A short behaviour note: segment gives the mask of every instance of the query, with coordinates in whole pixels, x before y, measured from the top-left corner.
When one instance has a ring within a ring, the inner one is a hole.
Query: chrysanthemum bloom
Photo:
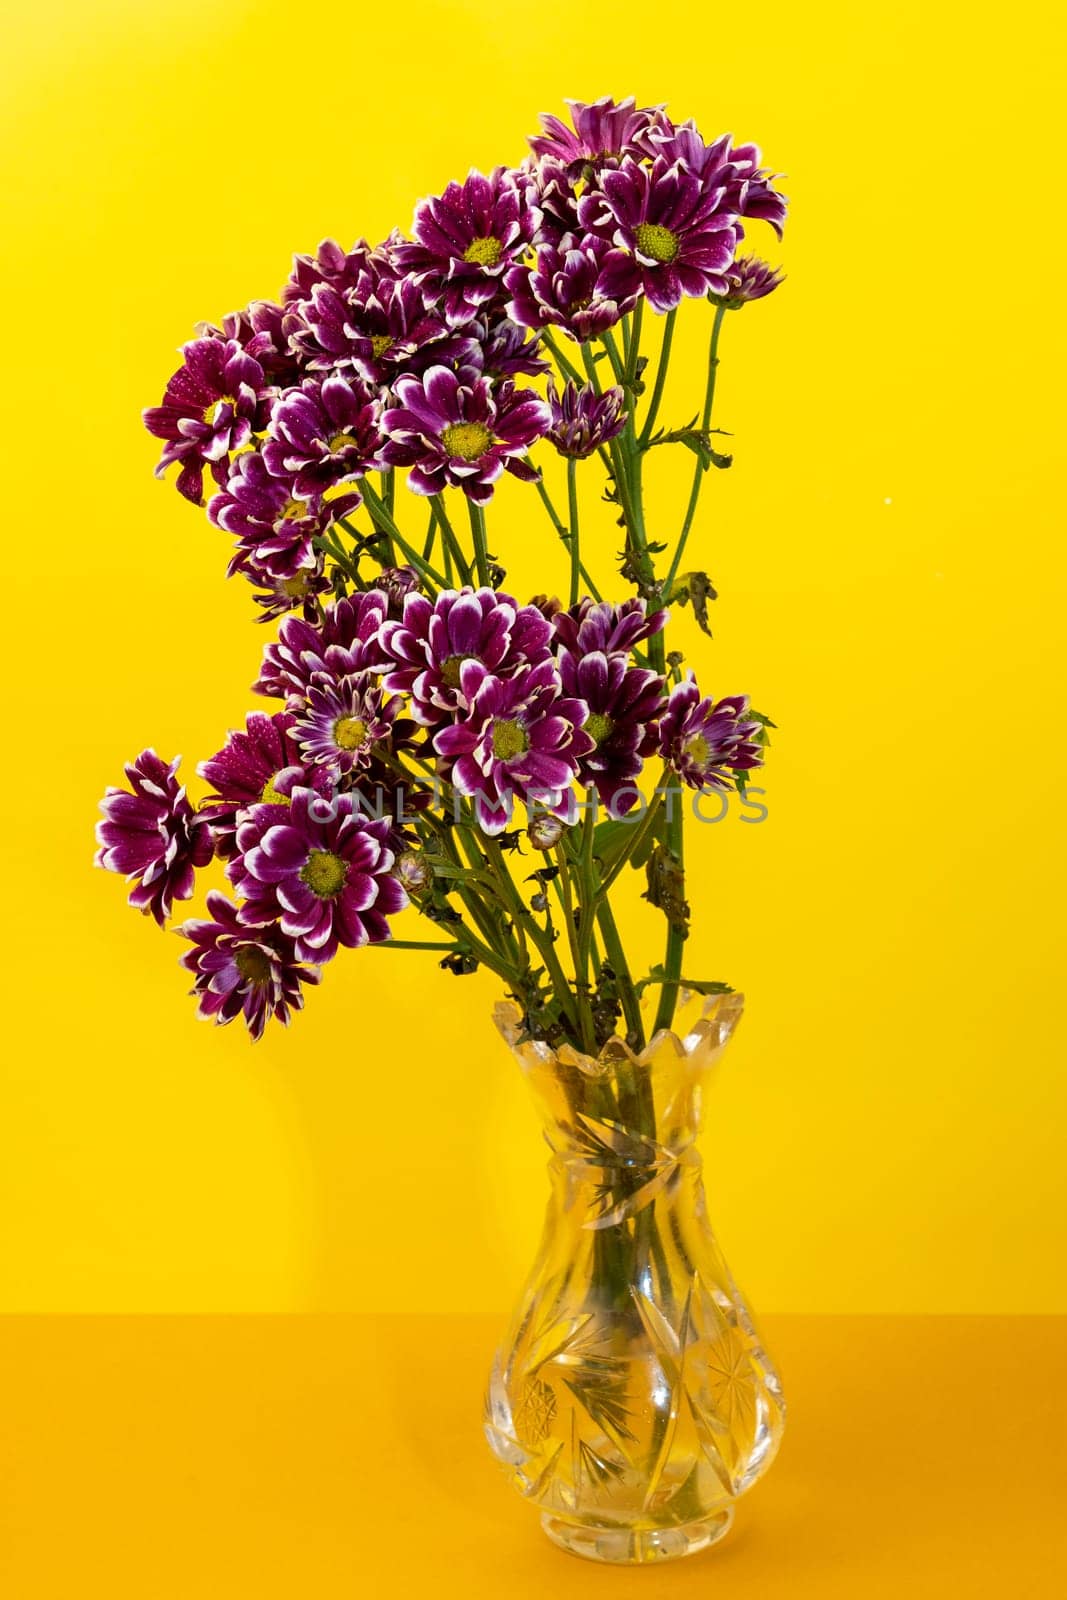
[[[563,456],[579,459],[587,457],[620,433],[626,425],[625,393],[621,387],[615,386],[598,395],[591,385],[577,386],[570,381],[565,384],[561,395],[557,394],[551,379],[548,388],[548,397],[552,415],[552,424],[546,436]]]
[[[303,760],[338,777],[369,766],[375,747],[390,736],[400,707],[398,698],[387,699],[374,673],[363,672],[336,678],[321,676],[308,687],[306,705],[295,722],[293,733]]]
[[[543,133],[529,137],[528,143],[536,155],[555,158],[570,168],[598,167],[626,156],[638,156],[646,152],[649,131],[663,115],[660,107],[637,108],[632,95],[620,102],[604,97],[592,103],[566,100],[571,112],[573,129],[553,114],[541,114]]]
[[[386,665],[389,661],[378,639],[390,610],[389,596],[380,589],[354,593],[324,608],[322,618],[314,623],[292,616],[281,623],[278,639],[265,648],[259,679],[253,686],[254,691],[269,697],[286,698],[292,711],[302,708],[310,683],[318,673],[338,677]]]
[[[387,439],[382,457],[391,464],[411,467],[407,485],[424,496],[440,493],[449,484],[459,487],[475,504],[484,505],[492,498],[494,484],[505,470],[526,481],[534,481],[538,474],[523,458],[528,447],[546,431],[551,419],[547,404],[532,390],[517,389],[507,381],[496,385],[481,377],[466,385],[452,372],[441,366],[431,368],[423,378],[401,377],[394,388],[399,405],[384,412],[383,427]]]
[[[298,363],[291,349],[284,325],[285,309],[272,301],[253,301],[246,309],[227,314],[219,326],[206,321],[196,324],[197,336],[237,342],[260,363],[268,383],[280,388],[285,388],[298,381],[301,375]]]
[[[131,789],[109,787],[100,805],[105,819],[97,824],[95,864],[124,875],[134,884],[129,893],[129,903],[153,917],[161,927],[170,914],[173,901],[188,899],[193,892],[195,869],[208,863],[214,851],[207,822],[196,815],[176,774],[181,757],[167,764],[149,747],[124,769]]]
[[[328,283],[341,290],[353,286],[368,266],[386,246],[373,250],[366,240],[359,240],[347,253],[335,240],[327,239],[320,244],[315,255],[300,254],[294,255],[292,272],[282,291],[282,308],[289,308],[309,298],[317,285]]]
[[[262,452],[269,473],[286,482],[293,496],[303,499],[316,499],[341,484],[352,483],[380,464],[381,436],[379,429],[380,399],[358,380],[331,373],[324,378],[309,378],[283,395],[271,413],[268,437]]]
[[[298,963],[293,942],[277,925],[253,926],[244,921],[241,910],[217,890],[207,894],[208,919],[189,920],[175,930],[192,943],[181,959],[181,965],[195,975],[193,994],[199,998],[198,1015],[223,1026],[242,1015],[252,1040],[260,1039],[267,1022],[272,1016],[287,1026],[291,1011],[303,1008],[302,985],[320,982],[319,969]]]
[[[291,494],[291,480],[272,475],[258,449],[240,453],[233,461],[225,487],[210,500],[207,512],[211,521],[237,538],[237,547],[229,565],[229,574],[249,568],[280,578],[291,578],[303,569],[315,569],[318,559],[312,542],[328,528],[334,520],[358,506],[360,499],[358,492],[343,493],[326,502],[319,497],[304,500]]]
[[[195,504],[201,503],[203,471],[207,465],[220,485],[226,482],[229,454],[247,444],[252,434],[265,428],[273,392],[266,380],[262,365],[235,340],[224,341],[211,337],[191,341],[182,347],[183,365],[169,380],[161,405],[144,410],[143,422],[150,433],[166,441],[155,475],[162,476],[173,463],[181,465],[175,487]]]
[[[407,905],[407,894],[392,873],[395,853],[387,846],[391,823],[362,815],[352,794],[336,794],[326,802],[310,789],[296,788],[283,818],[277,806],[254,806],[243,819],[237,834],[238,854],[226,869],[238,894],[246,901],[245,914],[249,921],[279,922],[283,933],[294,940],[297,959],[322,963],[333,958],[339,945],[357,946],[390,938],[387,917]]]
[[[591,752],[595,742],[582,728],[587,709],[582,702],[563,694],[558,672],[551,661],[518,670],[509,680],[490,675],[479,661],[466,661],[460,669],[461,688],[468,705],[458,722],[439,731],[433,742],[457,791],[473,799],[477,824],[488,834],[500,834],[508,824],[514,800],[534,801],[543,809],[573,821],[577,809],[572,787],[582,758]]]
[[[540,248],[533,266],[519,265],[508,271],[505,284],[512,297],[508,309],[513,320],[531,328],[558,326],[579,344],[596,337],[615,326],[636,304],[641,283],[631,255],[602,237],[590,235],[564,238],[559,247],[549,244]]]
[[[489,319],[481,318],[464,327],[471,350],[461,367],[453,361],[442,361],[441,364],[450,365],[468,383],[471,376],[480,375],[495,379],[519,376],[538,376],[550,371],[549,364],[540,353],[538,336],[531,338],[527,327],[519,325],[505,315]]]
[[[375,580],[375,587],[388,597],[390,618],[398,619],[402,616],[404,603],[408,595],[418,590],[420,583],[420,576],[415,567],[409,564],[381,569]]]
[[[669,611],[661,610],[648,616],[646,600],[639,598],[632,598],[617,604],[606,601],[595,602],[587,595],[568,611],[556,611],[552,619],[556,642],[573,655],[579,656],[593,652],[626,652],[653,635],[662,631],[669,617]]]
[[[546,245],[560,246],[565,238],[575,239],[581,236],[578,214],[579,191],[583,182],[581,173],[567,167],[563,162],[551,157],[527,157],[515,171],[515,180],[523,191],[526,204],[537,215],[537,225],[533,243],[539,249]]]
[[[678,166],[668,167],[659,159],[649,168],[627,158],[618,169],[602,172],[597,186],[582,197],[578,208],[583,227],[600,232],[630,255],[629,260],[613,257],[602,273],[605,292],[620,298],[639,286],[657,312],[675,309],[683,298],[725,292],[726,274],[734,258],[739,231],[736,214],[724,210],[724,190]]]
[[[632,808],[638,797],[632,780],[640,774],[644,757],[656,745],[651,729],[662,707],[664,680],[655,672],[631,666],[625,653],[597,651],[579,656],[563,651],[558,664],[564,694],[585,703],[588,712],[583,729],[595,746],[578,764],[581,783],[595,784],[600,799],[616,818]]]
[[[298,747],[290,735],[294,717],[284,712],[268,715],[262,711],[247,714],[244,731],[231,730],[222,749],[199,765],[198,772],[212,787],[213,792],[200,807],[199,816],[210,824],[217,854],[223,857],[231,857],[235,849],[236,821],[238,813],[257,803],[280,803],[286,800],[295,784],[289,780],[282,787],[277,781],[284,771],[288,780],[294,772],[306,786],[309,780],[303,769]]]
[[[251,561],[241,568],[242,575],[260,592],[253,595],[254,604],[262,608],[261,613],[255,620],[260,623],[271,621],[300,608],[306,620],[311,620],[318,615],[319,607],[318,597],[333,588],[325,572],[323,559],[319,557],[314,567],[301,569],[291,577],[279,578],[259,568]]]
[[[741,256],[736,259],[727,275],[728,291],[725,295],[711,297],[717,302],[731,309],[738,309],[748,302],[760,299],[771,293],[784,281],[785,275],[780,269],[755,256]]]
[[[485,588],[441,592],[433,602],[418,593],[405,600],[403,620],[384,623],[379,641],[393,663],[382,680],[386,689],[412,695],[412,714],[423,724],[431,727],[466,705],[461,683],[463,664],[473,660],[494,676],[507,677],[522,667],[537,665],[548,659],[551,625],[534,606],[521,606],[511,596]]]
[[[438,295],[445,316],[454,326],[469,321],[481,307],[498,297],[504,271],[527,250],[536,228],[536,216],[527,206],[524,190],[510,170],[500,166],[487,176],[472,170],[464,184],[450,183],[441,196],[422,201],[416,209],[413,226],[414,242],[397,246],[395,257],[400,269],[413,273]]]
[[[353,286],[342,289],[328,282],[314,286],[309,298],[293,308],[285,322],[293,345],[310,371],[351,371],[370,385],[388,385],[397,373],[410,370],[421,360],[423,370],[434,361],[433,348],[455,338],[441,314],[428,308],[425,295],[412,276],[398,277],[393,269],[380,266],[377,271],[363,271]]]
[[[679,163],[706,185],[724,189],[723,209],[746,219],[766,220],[781,238],[787,211],[787,199],[772,186],[777,175],[761,166],[761,153],[756,145],[732,146],[732,135],[724,135],[708,145],[692,120],[677,126],[665,119],[649,133],[650,144],[658,159],[668,167]]]
[[[702,698],[692,673],[671,691],[660,725],[659,744],[661,754],[677,774],[692,788],[726,790],[732,786],[729,775],[731,771],[752,769],[762,765],[761,725],[746,718],[750,702],[746,696],[734,696],[715,701],[709,697]]]

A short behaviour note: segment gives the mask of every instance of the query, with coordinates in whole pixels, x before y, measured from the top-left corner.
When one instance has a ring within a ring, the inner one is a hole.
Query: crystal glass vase
[[[498,1006],[497,1023],[532,1084],[551,1151],[551,1193],[540,1251],[491,1374],[486,1401],[486,1432],[491,1448],[521,1493],[540,1508],[545,1532],[567,1551],[601,1561],[636,1564],[679,1557],[710,1546],[730,1528],[734,1501],[771,1465],[785,1416],[780,1383],[709,1227],[697,1144],[706,1079],[741,1017],[740,995],[683,999],[677,1032],[660,1031],[637,1057],[620,1038],[611,1039],[595,1060],[569,1047],[521,1040],[519,1012],[512,1004]]]

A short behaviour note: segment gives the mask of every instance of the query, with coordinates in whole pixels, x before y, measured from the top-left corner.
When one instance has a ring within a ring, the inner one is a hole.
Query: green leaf
[[[693,571],[679,576],[669,598],[670,603],[692,604],[695,620],[702,631],[711,638],[711,631],[708,621],[708,603],[718,598],[717,592],[707,573],[702,571]]]
[[[683,975],[673,980],[668,977],[662,964],[655,964],[650,970],[648,975],[634,984],[635,991],[639,996],[647,987],[662,985],[685,988],[705,996],[733,993],[733,986],[719,981],[695,980]]]

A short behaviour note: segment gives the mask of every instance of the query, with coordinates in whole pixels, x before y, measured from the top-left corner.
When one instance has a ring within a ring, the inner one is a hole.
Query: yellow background
[[[735,436],[736,466],[709,483],[694,546],[720,589],[711,644],[682,624],[702,679],[721,693],[745,688],[777,722],[766,825],[696,829],[690,890],[697,914],[687,966],[745,988],[750,1012],[721,1072],[707,1143],[713,1209],[727,1253],[758,1307],[772,1311],[1067,1310],[1063,1257],[1062,794],[1062,207],[1054,139],[1062,116],[1052,7],[761,3],[751,7],[479,3],[382,6],[38,1],[10,20],[3,89],[5,573],[5,1058],[0,1081],[0,1305],[9,1310],[498,1310],[511,1299],[533,1248],[542,1200],[542,1153],[520,1076],[488,1024],[494,981],[443,976],[428,957],[374,950],[342,957],[295,1026],[253,1050],[240,1033],[196,1022],[176,942],[126,909],[121,883],[90,868],[96,799],[145,743],[196,765],[245,714],[262,641],[245,584],[223,582],[226,540],[151,474],[157,447],[139,427],[197,322],[278,290],[293,250],[408,224],[413,201],[473,166],[518,159],[538,113],[569,95],[627,94],[761,143],[794,204],[783,252],[785,288],[726,324],[717,417]],[[561,581],[564,566],[528,491],[506,492],[489,526],[518,593]],[[695,315],[668,416],[683,422],[695,411],[703,332]],[[684,491],[660,464],[654,489],[669,531]],[[627,923],[636,948],[652,926],[638,911]]]

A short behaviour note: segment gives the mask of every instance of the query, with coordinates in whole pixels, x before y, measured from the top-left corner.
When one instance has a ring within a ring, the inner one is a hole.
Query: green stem
[[[668,923],[664,960],[664,976],[652,1033],[671,1026],[676,1008],[686,930],[683,917],[679,915]],[[682,896],[684,897],[684,839],[682,793],[680,787],[670,791],[667,796],[666,847],[678,870]]]
[[[547,328],[542,331],[542,341],[552,354],[565,377],[581,386],[582,378],[580,373],[556,342]]]
[[[542,476],[537,479],[535,486],[556,532],[563,543],[569,547],[569,531],[558,515],[544,484]],[[579,561],[579,571],[592,597],[599,601],[602,597],[593,579],[584,564]]]
[[[696,465],[688,504],[682,528],[668,573],[661,590],[663,603],[668,603],[671,595],[695,515],[706,470],[699,458]],[[706,434],[710,427],[715,395],[719,340],[726,307],[720,304],[716,310],[709,346],[708,367],[705,396],[701,422],[701,431]]]
[[[442,494],[432,496],[432,504],[436,511],[443,536],[443,544],[449,564],[454,562],[462,583],[466,585],[471,583],[471,569],[448,515]],[[451,569],[449,575],[451,587]]]
[[[581,570],[579,512],[577,489],[577,460],[570,456],[567,460],[567,476],[570,546],[570,592],[569,603],[572,607],[578,602]]]
[[[475,564],[480,584],[490,588],[490,568],[487,547],[486,527],[484,510],[472,500],[468,500],[469,517],[475,556]]]
[[[447,942],[406,940],[391,938],[368,947],[375,948],[405,950],[416,950],[454,952],[462,950],[462,945],[456,941]]]
[[[647,414],[639,439],[639,448],[643,450],[647,449],[659,411],[663,395],[670,359],[677,314],[676,308],[667,314],[654,386]]]
[[[637,998],[625,952],[608,897],[602,894],[597,901],[597,916],[601,929],[606,958],[615,973],[631,1046],[636,1049],[642,1048],[645,1042],[639,1003]]]
[[[656,795],[648,805],[640,821],[631,825],[633,829],[633,837],[630,848],[605,877],[601,881],[601,892],[608,892],[624,868],[638,851],[648,834],[655,825],[661,805],[660,796]]]
[[[365,477],[361,482],[361,490],[371,518],[375,525],[386,534],[392,544],[400,548],[419,572],[439,586],[445,586],[446,581],[443,575],[430,563],[403,537],[388,509],[369,484]]]

